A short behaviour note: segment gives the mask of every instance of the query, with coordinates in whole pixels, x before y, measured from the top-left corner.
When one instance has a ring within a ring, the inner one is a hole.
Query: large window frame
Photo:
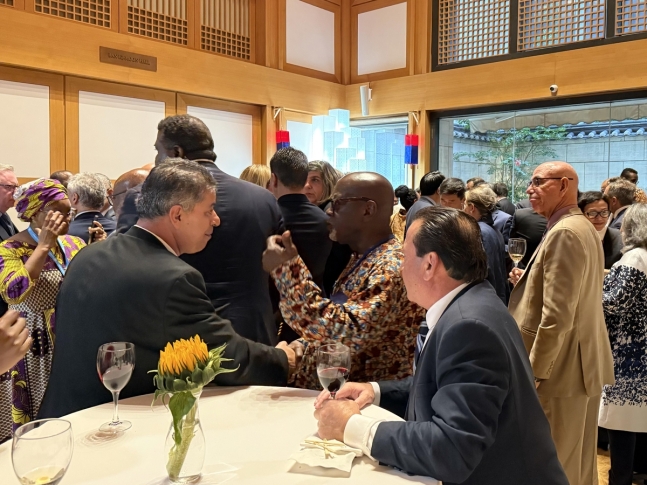
[[[642,39],[647,39],[647,31],[632,34],[616,35],[615,29],[616,25],[616,0],[606,0],[605,11],[605,38],[590,40],[525,51],[519,51],[517,46],[519,27],[519,0],[510,0],[510,18],[508,42],[508,54],[481,58],[445,64],[439,64],[438,50],[439,46],[439,18],[440,0],[432,0],[431,19],[432,23],[431,60],[432,71],[439,71],[496,62],[513,59],[541,55],[545,54],[599,46]]]

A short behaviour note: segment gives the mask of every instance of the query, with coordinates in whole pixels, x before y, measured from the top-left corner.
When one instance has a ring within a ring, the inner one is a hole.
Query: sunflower
[[[179,376],[185,371],[193,373],[197,366],[206,364],[209,357],[209,353],[206,345],[197,335],[188,340],[180,339],[172,344],[168,343],[164,350],[160,351],[159,368],[159,372],[164,375],[172,375]]]

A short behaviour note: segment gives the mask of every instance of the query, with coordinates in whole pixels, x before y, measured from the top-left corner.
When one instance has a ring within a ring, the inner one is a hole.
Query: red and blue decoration
[[[286,148],[290,146],[290,140],[289,131],[276,131],[276,142],[277,150],[279,150],[283,148]]]
[[[410,135],[405,135],[405,164],[410,165],[418,165],[418,153],[419,137],[415,133]]]

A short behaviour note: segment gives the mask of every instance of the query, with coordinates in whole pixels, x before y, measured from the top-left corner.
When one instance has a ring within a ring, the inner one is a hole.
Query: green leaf
[[[187,382],[183,380],[179,379],[175,379],[173,383],[173,389],[172,387],[173,392],[182,392],[187,390]]]
[[[180,427],[181,420],[187,415],[195,403],[196,399],[191,392],[184,391],[186,392],[180,392],[173,394],[169,402],[169,408],[173,417],[174,439],[177,446],[181,446],[182,438]]]
[[[191,382],[195,385],[201,386],[203,385],[203,381],[202,376],[203,373],[199,366],[196,366],[196,367],[191,377]]]

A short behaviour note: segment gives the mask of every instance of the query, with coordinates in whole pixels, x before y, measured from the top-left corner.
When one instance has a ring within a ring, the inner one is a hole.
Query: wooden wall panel
[[[65,156],[66,156],[65,133],[64,77],[63,76],[54,74],[37,72],[21,69],[0,66],[0,79],[8,81],[49,86],[49,125],[50,147],[50,166],[51,172],[66,169]]]

